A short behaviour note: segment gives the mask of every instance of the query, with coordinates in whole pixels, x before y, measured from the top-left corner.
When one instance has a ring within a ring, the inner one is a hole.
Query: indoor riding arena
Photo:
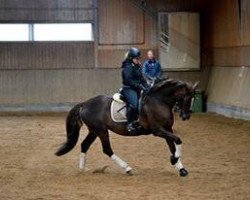
[[[244,0],[0,0],[0,200],[174,200],[250,200],[250,32],[250,0]],[[133,107],[125,91],[132,91],[136,96],[137,108]],[[132,123],[129,114],[133,108],[135,113]],[[152,73],[157,69],[159,73],[154,76],[149,75],[148,68]],[[124,119],[119,121],[114,114]],[[122,106],[118,110],[114,105]]]

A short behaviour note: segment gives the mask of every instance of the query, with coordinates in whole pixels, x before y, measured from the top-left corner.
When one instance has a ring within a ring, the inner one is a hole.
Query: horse
[[[173,107],[177,104],[180,111],[180,117],[184,120],[189,120],[191,113],[191,109],[195,90],[198,84],[198,81],[194,84],[186,83],[178,80],[169,79],[162,79],[153,85],[149,91],[141,95],[139,117],[139,123],[143,130],[136,133],[131,133],[126,130],[126,122],[114,122],[111,117],[110,109],[113,98],[109,96],[101,95],[92,98],[76,105],[70,110],[66,120],[66,135],[67,139],[56,152],[54,155],[61,156],[67,153],[73,149],[77,143],[81,127],[85,124],[89,131],[86,137],[81,144],[81,150],[79,164],[79,169],[84,170],[86,162],[86,154],[92,143],[98,138],[100,139],[102,146],[103,153],[105,154],[127,174],[132,174],[132,168],[123,160],[114,153],[111,147],[109,136],[109,130],[117,134],[124,136],[133,136],[148,135],[152,134],[157,137],[163,138],[168,145],[171,153],[170,162],[177,170],[180,176],[184,176],[188,175],[188,171],[186,170],[181,162],[181,145],[182,143],[181,138],[174,134],[173,129],[174,120]]]

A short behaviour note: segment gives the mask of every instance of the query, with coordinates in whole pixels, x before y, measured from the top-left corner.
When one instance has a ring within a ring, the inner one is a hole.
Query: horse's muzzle
[[[180,119],[181,117],[183,121],[188,120],[190,119],[191,113],[192,112],[187,112],[181,111],[180,114]]]

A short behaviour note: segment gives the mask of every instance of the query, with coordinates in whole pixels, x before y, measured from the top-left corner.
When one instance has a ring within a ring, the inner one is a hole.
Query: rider
[[[140,95],[141,90],[142,90],[146,91],[148,88],[147,84],[142,75],[141,71],[140,54],[141,56],[140,51],[136,48],[130,48],[126,54],[125,59],[122,63],[122,84],[123,82],[122,92],[127,102],[127,128],[128,132],[136,132],[138,128],[138,124],[136,128],[136,123],[132,123],[137,120],[138,110],[138,103]]]

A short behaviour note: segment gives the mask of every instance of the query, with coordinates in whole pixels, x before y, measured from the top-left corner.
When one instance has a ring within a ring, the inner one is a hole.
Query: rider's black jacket
[[[139,92],[142,88],[142,86],[146,87],[147,85],[146,81],[144,79],[142,74],[140,65],[136,65],[129,60],[124,60],[122,64],[122,79],[123,87],[130,87],[130,88],[135,90]]]

